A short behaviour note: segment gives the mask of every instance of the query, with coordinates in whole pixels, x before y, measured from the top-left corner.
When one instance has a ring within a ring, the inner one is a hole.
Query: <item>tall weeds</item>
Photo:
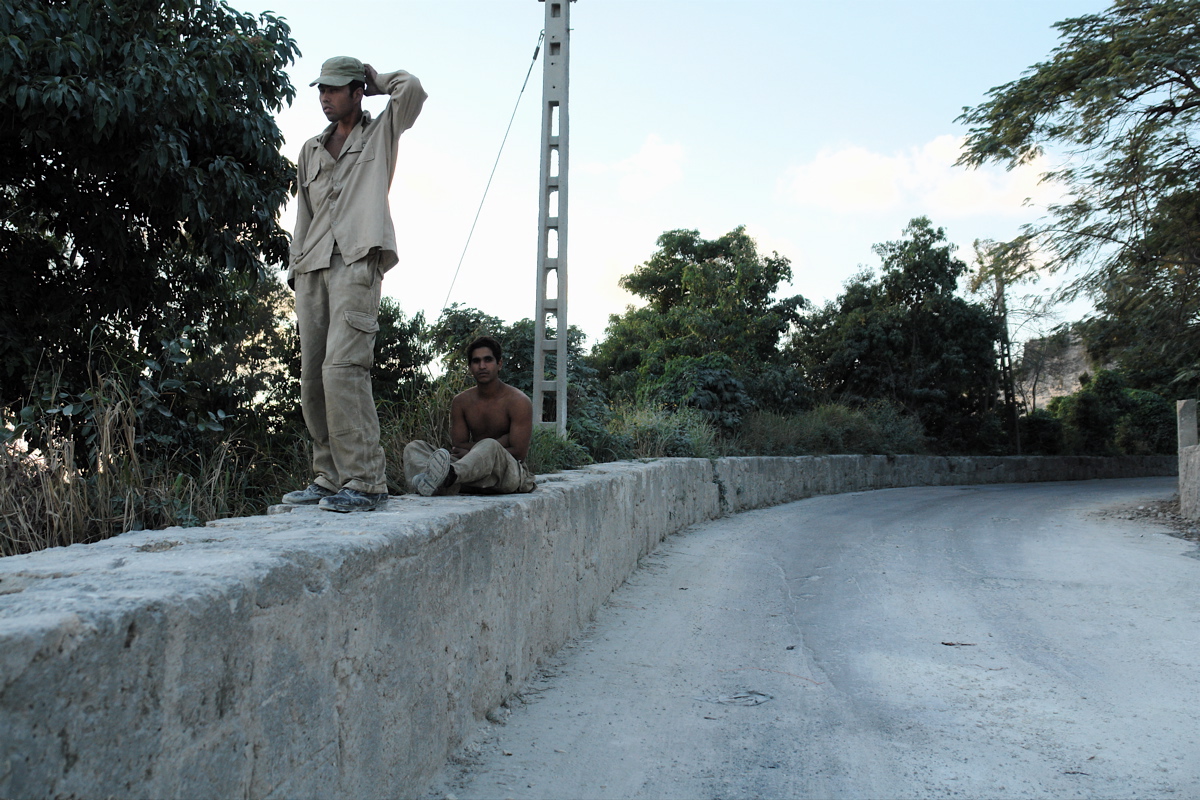
[[[251,489],[251,478],[261,472],[257,453],[230,433],[202,453],[182,448],[156,450],[151,456],[142,445],[136,401],[120,380],[106,379],[80,401],[61,406],[45,416],[37,427],[8,421],[5,440],[0,446],[0,555],[11,555],[50,547],[98,541],[129,530],[198,525],[209,519],[257,513],[262,507]]]

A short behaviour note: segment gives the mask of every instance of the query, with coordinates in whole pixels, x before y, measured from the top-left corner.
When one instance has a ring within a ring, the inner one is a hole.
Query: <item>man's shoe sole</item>
[[[440,449],[431,454],[426,471],[415,477],[414,482],[419,494],[426,497],[433,496],[441,486],[449,473],[451,458],[449,452],[444,449]]]

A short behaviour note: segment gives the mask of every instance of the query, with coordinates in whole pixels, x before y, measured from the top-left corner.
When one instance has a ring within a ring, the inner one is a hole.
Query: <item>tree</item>
[[[1200,336],[1200,309],[1193,298],[1180,307],[1187,293],[1164,297],[1148,276],[1195,275],[1200,265],[1200,148],[1196,139],[1200,110],[1200,0],[1118,0],[1105,12],[1057,22],[1061,41],[1049,60],[1034,65],[1022,78],[991,90],[987,102],[965,110],[959,119],[970,127],[961,163],[974,167],[990,161],[1012,167],[1031,161],[1052,146],[1064,156],[1063,164],[1045,175],[1067,187],[1069,200],[1050,207],[1048,219],[1028,229],[1042,241],[1051,269],[1083,264],[1084,271],[1071,288],[1105,301],[1100,320],[1117,308],[1130,308],[1131,293],[1139,296],[1140,340],[1151,334],[1158,349],[1188,355],[1167,364],[1177,372],[1197,371]]]
[[[635,398],[662,400],[667,387],[679,386],[681,397],[740,397],[739,390],[728,382],[731,378],[751,390],[751,399],[764,405],[781,406],[776,410],[795,410],[807,401],[807,388],[784,362],[778,348],[780,338],[791,329],[806,301],[800,296],[774,298],[780,284],[792,280],[790,262],[776,253],[760,256],[755,243],[742,226],[715,240],[704,240],[696,230],[672,230],[658,237],[656,254],[620,281],[622,287],[645,299],[648,305],[611,316],[605,339],[593,349],[592,360],[612,396],[629,401]],[[709,379],[707,388],[676,380],[685,364],[703,363]],[[737,413],[727,409],[713,412],[728,422],[736,419]],[[678,359],[692,359],[671,367]]]
[[[1155,393],[1129,388],[1119,371],[1101,370],[1094,377],[1085,376],[1080,390],[1070,395],[1057,397],[1050,401],[1049,410],[1062,424],[1062,436],[1065,449],[1070,453],[1102,455],[1127,454],[1140,455],[1173,453],[1176,447],[1174,413],[1169,402]]]
[[[282,137],[272,115],[296,95],[284,69],[299,52],[285,22],[273,15],[247,16],[216,0],[134,0],[30,2],[0,0],[0,251],[0,297],[0,400],[10,404],[27,391],[37,365],[55,367],[67,384],[86,385],[89,341],[103,336],[102,350],[136,352],[180,324],[221,323],[241,315],[242,307],[229,301],[245,291],[239,275],[255,282],[269,265],[286,261],[288,238],[277,221],[294,175],[294,166],[279,153]]]
[[[1149,221],[1141,249],[1124,253],[1093,293],[1097,313],[1076,327],[1090,354],[1096,359],[1118,365],[1132,386],[1178,399],[1196,396],[1200,385],[1200,270],[1169,254],[1200,249],[1200,191],[1194,199],[1184,200],[1181,192],[1164,205],[1168,207]]]
[[[979,432],[998,422],[986,418],[995,405],[998,389],[995,343],[999,336],[999,323],[987,308],[956,296],[957,281],[967,270],[966,264],[953,256],[954,246],[947,241],[943,230],[922,216],[909,222],[903,239],[874,246],[883,263],[879,279],[867,271],[849,281],[843,295],[804,317],[792,342],[792,353],[813,386],[825,399],[857,405],[884,400],[921,419],[928,434],[948,450],[971,450],[995,444]]]
[[[376,338],[372,375],[375,399],[379,402],[401,402],[414,392],[423,390],[429,385],[430,379],[425,370],[434,357],[429,341],[429,336],[423,312],[419,312],[407,320],[397,300],[385,296],[381,302],[378,318],[379,328]]]

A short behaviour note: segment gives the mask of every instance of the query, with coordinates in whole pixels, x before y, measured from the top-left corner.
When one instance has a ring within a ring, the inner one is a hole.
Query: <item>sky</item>
[[[792,261],[793,281],[779,292],[823,304],[864,267],[879,268],[872,244],[901,238],[907,221],[923,214],[944,230],[969,264],[975,239],[1009,240],[1059,193],[1039,180],[1041,168],[954,168],[965,128],[954,121],[963,110],[1049,55],[1059,40],[1053,22],[1106,9],[1100,0],[581,0],[571,4],[568,277],[569,323],[583,329],[592,344],[603,337],[609,316],[641,303],[617,282],[651,257],[662,232],[683,228],[713,239],[744,224],[762,253],[776,252]],[[326,126],[312,82],[330,55],[353,55],[383,72],[404,69],[419,77],[429,95],[419,120],[400,140],[399,162],[390,198],[402,259],[385,277],[383,292],[397,300],[405,313],[435,319],[447,302],[474,307],[508,322],[534,316],[542,57],[516,106],[544,20],[545,4],[536,0],[365,0],[343,5],[309,0],[231,0],[241,12],[273,12],[287,20],[303,55],[288,71],[299,93],[293,106],[278,115],[286,156],[295,161],[302,143]],[[515,105],[516,115],[468,249],[466,241]],[[366,98],[364,107],[377,113],[386,98]],[[290,231],[295,211],[288,207],[282,221]]]

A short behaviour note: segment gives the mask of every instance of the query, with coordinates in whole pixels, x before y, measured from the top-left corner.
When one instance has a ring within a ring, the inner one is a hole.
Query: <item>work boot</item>
[[[413,478],[413,483],[419,494],[426,497],[432,496],[440,489],[453,484],[454,478],[450,453],[444,449],[439,449],[430,455],[426,471],[418,474]]]
[[[331,496],[334,492],[315,483],[311,483],[307,488],[286,493],[282,498],[282,502],[286,504],[301,505],[308,505],[317,504],[321,499]]]
[[[319,509],[344,513],[360,511],[371,511],[381,506],[388,497],[387,493],[370,494],[347,488],[343,488],[338,492],[319,501]]]

